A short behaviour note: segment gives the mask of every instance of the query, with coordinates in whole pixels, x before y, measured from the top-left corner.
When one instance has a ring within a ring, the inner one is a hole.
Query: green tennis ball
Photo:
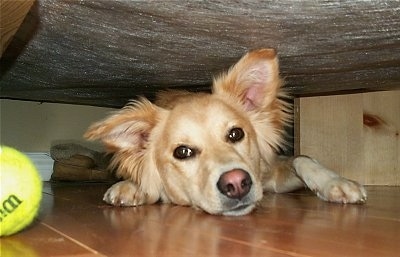
[[[0,146],[0,179],[1,183],[0,222],[0,236],[10,235],[18,232],[28,226],[33,220],[37,214],[39,208],[42,195],[42,182],[37,170],[29,158],[20,152],[12,148],[4,146]]]

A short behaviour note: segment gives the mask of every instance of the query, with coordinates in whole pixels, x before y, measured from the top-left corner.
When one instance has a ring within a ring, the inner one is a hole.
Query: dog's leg
[[[151,199],[143,192],[139,188],[135,183],[129,180],[124,180],[113,185],[108,189],[104,195],[103,200],[108,203],[112,205],[119,206],[136,206],[146,204],[150,204],[154,203],[159,199]]]
[[[301,188],[305,186],[302,180],[297,176],[295,171],[293,167],[293,163],[294,157],[282,156],[277,156],[269,166],[263,170],[269,171],[263,175],[263,190],[266,191],[278,193],[284,193],[293,191]]]
[[[366,201],[367,197],[366,191],[363,186],[356,182],[342,177],[318,163],[316,160],[306,156],[298,156],[293,161],[293,166],[296,173],[309,188],[316,193],[318,197],[326,201],[341,203],[362,203]]]
[[[281,193],[282,192],[288,192],[300,188],[305,185],[313,191],[320,198],[326,201],[341,203],[362,203],[366,201],[367,197],[366,191],[364,187],[356,182],[342,177],[318,163],[316,160],[306,156],[300,156],[296,157],[278,157],[272,167],[271,172],[264,182],[264,189],[270,191]]]

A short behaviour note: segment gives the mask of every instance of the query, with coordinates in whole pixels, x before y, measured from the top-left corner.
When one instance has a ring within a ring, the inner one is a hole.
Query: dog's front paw
[[[366,202],[367,198],[367,194],[365,188],[361,185],[354,181],[346,179],[342,177],[336,177],[327,181],[325,185],[316,192],[319,197],[324,200],[331,202],[342,203],[346,204],[347,203],[362,203]]]
[[[112,205],[119,206],[136,206],[141,205],[146,203],[146,194],[140,191],[137,185],[130,181],[126,180],[117,183],[111,186],[104,195],[103,200],[108,203]]]

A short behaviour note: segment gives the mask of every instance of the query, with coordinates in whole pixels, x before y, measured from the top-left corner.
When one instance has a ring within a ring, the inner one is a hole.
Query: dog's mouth
[[[255,208],[255,204],[253,203],[251,204],[241,204],[231,209],[223,211],[222,214],[226,216],[238,216],[245,215],[249,213]]]

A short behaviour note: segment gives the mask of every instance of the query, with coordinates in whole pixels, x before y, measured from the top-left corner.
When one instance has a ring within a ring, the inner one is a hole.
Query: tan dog
[[[358,203],[366,201],[366,192],[362,185],[339,176],[307,156],[289,157],[277,156],[276,152],[283,145],[284,126],[290,119],[289,106],[279,98],[282,82],[279,76],[279,67],[275,50],[263,49],[248,53],[228,71],[214,80],[212,94],[180,92],[170,92],[162,93],[155,105],[144,98],[133,102],[109,117],[91,126],[84,136],[91,140],[100,139],[114,155],[112,165],[124,180],[115,184],[105,193],[104,200],[112,205],[125,206],[134,206],[155,203],[159,201],[198,208],[212,214],[233,215],[243,215],[251,212],[263,196],[263,191],[286,192],[307,186],[323,200],[341,203]]]

